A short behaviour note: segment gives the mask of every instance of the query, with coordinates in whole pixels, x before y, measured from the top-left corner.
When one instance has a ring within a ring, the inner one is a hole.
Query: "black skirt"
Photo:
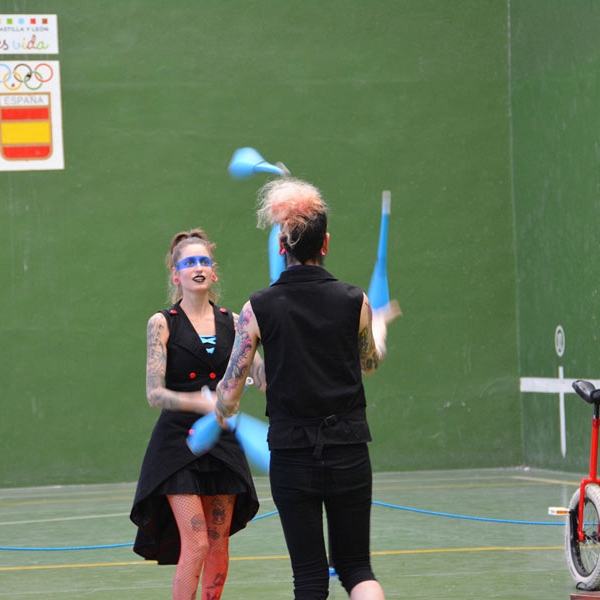
[[[157,487],[154,493],[160,495],[192,494],[202,496],[228,495],[244,493],[248,490],[239,477],[217,458],[208,454],[200,457],[174,473],[170,476]]]
[[[208,495],[235,494],[236,498],[230,531],[230,536],[244,528],[258,511],[259,503],[247,460],[233,433],[227,431],[222,434],[218,442],[207,454],[197,457],[192,454],[185,442],[188,431],[197,416],[192,414],[162,411],[153,432],[142,465],[130,518],[138,528],[133,550],[137,554],[149,560],[155,560],[160,564],[177,564],[180,552],[180,538],[175,519],[166,496],[170,494],[185,494]]]

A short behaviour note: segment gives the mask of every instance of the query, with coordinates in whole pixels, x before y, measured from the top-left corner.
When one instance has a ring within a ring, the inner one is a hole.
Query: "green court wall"
[[[268,284],[267,232],[255,228],[255,193],[267,177],[233,181],[225,170],[235,148],[253,145],[269,161],[283,160],[294,174],[318,184],[331,207],[331,251],[325,266],[337,276],[367,289],[376,253],[382,190],[392,191],[388,265],[391,295],[398,299],[405,315],[390,328],[387,361],[366,383],[374,468],[378,471],[555,464],[547,398],[519,393],[519,376],[555,373],[552,338],[558,320],[566,327],[568,360],[575,360],[575,338],[580,346],[578,371],[592,373],[595,324],[588,323],[594,300],[594,266],[581,258],[594,247],[593,193],[598,185],[588,173],[597,160],[590,90],[595,57],[578,35],[569,47],[556,48],[562,3],[485,0],[253,0],[122,0],[0,0],[0,13],[57,13],[60,42],[60,61],[65,163],[64,171],[0,172],[0,244],[3,359],[0,363],[0,486],[32,485],[135,480],[157,412],[147,405],[144,392],[145,332],[148,316],[166,305],[166,273],[162,261],[173,233],[201,225],[217,243],[222,304],[237,312],[251,291]],[[265,399],[251,389],[241,408],[260,417]],[[558,258],[569,280],[550,292]],[[539,232],[540,193],[547,181],[545,227]],[[592,2],[578,2],[581,22],[596,11]],[[556,14],[543,20],[544,35],[536,15],[548,3]],[[574,116],[570,83],[577,84],[581,96]],[[570,117],[578,129],[561,128]],[[564,250],[555,250],[554,229]]]
[[[520,372],[522,377],[558,378],[560,368],[567,379],[600,379],[598,342],[600,334],[598,315],[600,265],[598,261],[600,205],[599,201],[600,117],[597,106],[600,83],[598,72],[600,49],[596,42],[600,19],[600,3],[582,0],[541,2],[527,0],[512,3],[512,99],[514,143],[514,173]],[[574,394],[564,394],[564,419],[560,415],[559,393],[522,393],[524,462],[556,469],[587,471],[592,409]],[[562,354],[555,349],[555,330],[560,326],[564,332],[564,350]]]

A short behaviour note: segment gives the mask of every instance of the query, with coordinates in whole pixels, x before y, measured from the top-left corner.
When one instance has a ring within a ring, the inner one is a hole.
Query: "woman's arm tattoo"
[[[167,357],[166,348],[162,340],[167,325],[159,317],[150,319],[147,329],[147,352],[146,375],[146,391],[148,400],[151,406],[169,409],[177,409],[177,399],[175,394],[165,388],[165,373]]]
[[[146,380],[147,389],[150,390],[163,384],[163,378],[164,366],[166,362],[166,350],[162,342],[161,337],[165,327],[158,319],[153,319],[149,321],[147,329],[147,357]]]

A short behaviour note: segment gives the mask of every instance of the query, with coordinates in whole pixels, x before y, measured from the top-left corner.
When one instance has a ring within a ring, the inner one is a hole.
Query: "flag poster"
[[[59,61],[18,60],[0,62],[0,171],[64,169],[64,161]]]

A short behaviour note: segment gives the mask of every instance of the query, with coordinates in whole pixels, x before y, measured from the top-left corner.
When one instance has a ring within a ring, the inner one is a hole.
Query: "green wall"
[[[509,107],[508,6],[500,0],[235,0],[0,0],[0,12],[58,14],[66,170],[60,172],[0,172],[0,329],[4,352],[0,367],[0,486],[134,480],[157,412],[148,407],[144,394],[145,329],[148,316],[165,305],[166,279],[162,260],[173,233],[202,225],[216,242],[224,305],[238,311],[251,291],[268,284],[267,232],[255,229],[254,198],[263,176],[242,182],[230,179],[225,170],[235,148],[254,145],[271,163],[282,159],[294,173],[319,185],[331,206],[331,252],[326,266],[337,276],[367,288],[376,253],[381,191],[392,190],[388,261],[391,295],[399,300],[405,315],[390,330],[388,359],[367,384],[374,467],[378,470],[511,466],[522,462]],[[262,415],[265,400],[251,390],[242,408]]]
[[[600,264],[598,260],[600,205],[599,201],[600,123],[597,101],[600,91],[598,68],[600,57],[597,35],[600,25],[600,3],[592,0],[520,0],[512,3],[512,92],[514,147],[514,175],[519,327],[520,371],[523,377],[557,377],[559,367],[563,366],[565,378],[600,378],[598,367],[598,341],[600,334],[598,315]],[[588,471],[591,408],[573,394],[565,396],[566,454],[561,453],[558,394],[523,393],[524,463],[556,469]],[[554,335],[557,325],[563,326],[566,343],[562,358],[555,352]]]

